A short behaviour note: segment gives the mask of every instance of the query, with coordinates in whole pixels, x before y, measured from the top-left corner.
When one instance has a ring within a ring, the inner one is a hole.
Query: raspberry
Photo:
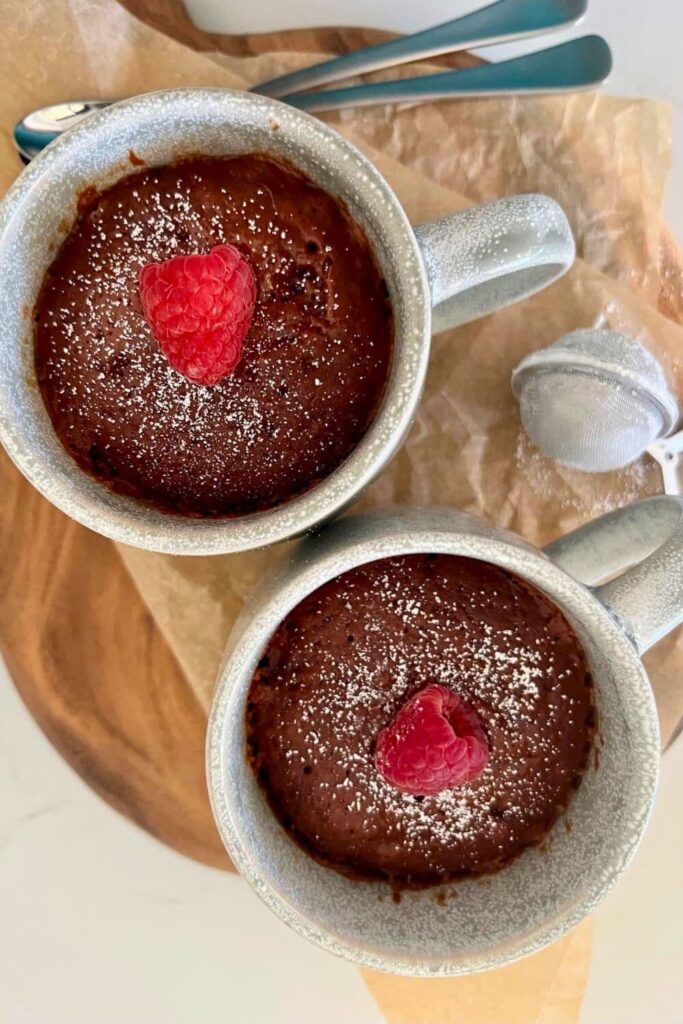
[[[162,263],[153,263],[144,267],[140,274],[140,292],[144,314],[155,338],[172,366],[195,384],[214,385],[235,369],[242,355],[242,344],[251,322],[256,296],[256,285],[252,269],[240,252],[233,245],[217,245],[206,255],[177,256]]]
[[[417,796],[434,795],[444,790],[478,778],[485,769],[488,759],[488,744],[476,712],[445,686],[431,684],[415,694],[398,712],[391,723],[378,734],[374,764],[384,779],[402,791]]]

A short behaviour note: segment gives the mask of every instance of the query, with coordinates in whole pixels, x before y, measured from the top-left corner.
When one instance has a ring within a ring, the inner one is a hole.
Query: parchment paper
[[[658,472],[645,460],[623,472],[591,476],[555,467],[530,446],[522,432],[509,384],[510,372],[522,356],[553,341],[566,331],[600,322],[638,337],[662,359],[676,393],[683,391],[683,331],[675,320],[680,309],[680,262],[677,247],[661,223],[660,208],[671,153],[669,108],[653,102],[584,94],[560,99],[491,100],[342,112],[328,118],[373,159],[391,183],[415,223],[493,197],[523,191],[544,191],[561,201],[575,229],[581,258],[564,280],[522,304],[435,339],[424,401],[405,447],[356,507],[370,507],[392,502],[453,505],[482,515],[540,545],[602,512],[659,490]],[[0,93],[0,188],[4,189],[20,169],[11,145],[11,126],[26,111],[41,104],[76,97],[117,97],[174,85],[221,85],[238,88],[317,58],[279,52],[252,58],[205,57],[142,25],[111,0],[0,0],[3,34],[2,89]],[[454,980],[416,981],[363,973],[387,1020],[409,1024],[568,1024],[577,1020],[589,964],[590,924],[584,924],[566,939],[535,957],[497,972]],[[218,662],[229,628],[256,580],[285,553],[284,546],[243,555],[204,559],[172,558],[121,548],[122,557],[179,660],[202,706],[208,710]],[[665,740],[683,715],[683,635],[668,637],[645,659],[655,687]]]
[[[579,327],[599,324],[629,333],[650,347],[664,365],[676,394],[683,393],[683,329],[643,297],[644,283],[651,271],[644,256],[632,276],[643,286],[635,289],[623,281],[621,236],[629,240],[629,220],[652,216],[640,179],[642,203],[628,196],[632,212],[626,215],[627,200],[612,212],[612,222],[625,221],[619,232],[605,235],[602,249],[610,274],[581,259],[561,281],[525,302],[434,339],[425,394],[414,426],[400,454],[355,505],[356,510],[393,503],[452,505],[482,515],[540,545],[606,511],[661,490],[659,470],[648,457],[620,472],[596,475],[577,472],[554,464],[532,447],[520,426],[517,406],[510,389],[510,372],[524,355]],[[287,546],[210,559],[172,558],[122,548],[123,557],[169,638],[203,705],[209,707],[219,656],[232,623],[256,581]],[[393,186],[414,223],[470,205],[469,199],[412,170],[345,125],[343,132],[372,158]],[[664,741],[668,740],[683,715],[683,694],[675,664],[683,669],[683,635],[679,630],[645,657],[657,695]],[[635,108],[661,126],[667,122],[660,104],[607,99],[609,123],[616,103],[623,102],[629,120]],[[192,594],[190,617],[178,613],[179,587]],[[656,299],[660,290],[658,275],[648,287]],[[398,116],[422,115],[418,108]],[[619,174],[619,161],[610,173]],[[593,107],[604,101],[593,97]]]

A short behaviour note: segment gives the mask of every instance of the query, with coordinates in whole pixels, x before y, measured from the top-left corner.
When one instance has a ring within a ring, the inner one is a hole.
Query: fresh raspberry
[[[234,370],[241,358],[243,342],[251,321],[256,297],[256,285],[252,269],[240,252],[233,245],[217,245],[206,255],[177,256],[162,263],[148,264],[140,272],[140,292],[144,314],[155,338],[173,367],[195,384],[214,385]]]
[[[431,684],[415,694],[398,712],[392,722],[379,733],[376,746],[375,763],[378,772],[390,783],[402,791],[417,796],[432,795],[478,778],[485,769],[488,759],[488,744],[476,712],[450,690],[441,685]]]

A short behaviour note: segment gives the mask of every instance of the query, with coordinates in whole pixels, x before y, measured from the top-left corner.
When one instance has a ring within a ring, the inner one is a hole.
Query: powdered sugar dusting
[[[107,480],[116,489],[141,491],[143,496],[182,511],[223,514],[274,505],[328,474],[347,456],[368,425],[383,390],[391,352],[391,324],[383,285],[365,239],[334,200],[299,176],[263,157],[200,161],[140,172],[95,198],[50,271],[40,303],[37,327],[37,371],[43,394],[60,437],[79,462]],[[138,295],[139,272],[145,264],[234,243],[247,257],[256,275],[259,295],[242,360],[234,374],[210,389],[192,384],[170,367],[148,329]]]
[[[515,451],[516,465],[523,479],[534,493],[544,498],[552,498],[562,512],[576,512],[595,517],[626,505],[638,499],[661,491],[661,474],[655,462],[646,455],[622,469],[606,473],[589,473],[555,463],[546,457],[532,444],[524,431],[520,427]]]
[[[416,877],[492,869],[543,835],[570,798],[585,764],[593,714],[587,670],[581,650],[567,623],[546,599],[496,567],[446,556],[414,556],[375,563],[347,574],[306,600],[276,635],[252,687],[250,721],[256,768],[265,771],[276,811],[292,822],[296,833],[327,859],[343,860],[338,844],[346,844],[346,859],[364,872],[404,873]],[[430,682],[449,687],[475,709],[487,733],[491,760],[479,780],[419,799],[400,792],[384,780],[374,767],[374,739],[409,697]]]

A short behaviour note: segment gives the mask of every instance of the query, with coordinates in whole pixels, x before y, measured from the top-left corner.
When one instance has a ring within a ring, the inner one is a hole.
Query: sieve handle
[[[551,284],[571,267],[575,257],[575,245],[571,229],[562,208],[552,199],[543,195],[520,195],[497,200],[422,224],[415,229],[425,265],[431,291],[434,333],[469,322],[527,297]]]
[[[575,530],[546,547],[546,554],[561,568],[580,581],[594,587],[594,594],[618,619],[632,639],[639,653],[643,653],[683,621],[683,497],[659,496],[640,501],[609,513]],[[605,584],[594,585],[616,573],[621,573]]]
[[[648,447],[647,451],[658,463],[661,469],[664,493],[668,495],[683,495],[683,429],[674,434],[667,437],[660,438]]]

